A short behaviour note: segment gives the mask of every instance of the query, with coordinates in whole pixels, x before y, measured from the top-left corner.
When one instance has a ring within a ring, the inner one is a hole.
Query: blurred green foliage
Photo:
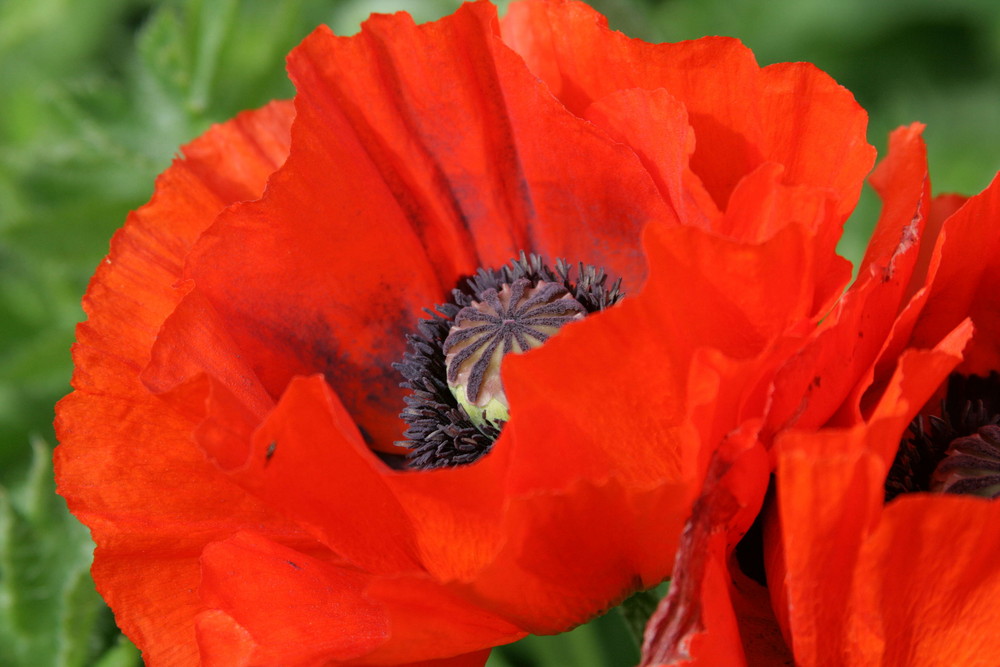
[[[125,664],[134,663],[135,651],[116,637],[117,631],[90,579],[91,546],[86,529],[62,509],[62,501],[52,493],[51,449],[43,442],[37,438],[31,442],[31,462],[25,475],[0,493],[0,602],[0,665],[93,665],[102,657],[109,659],[122,653],[133,658]]]
[[[155,177],[181,146],[213,123],[293,91],[282,70],[283,56],[317,24],[328,23],[341,34],[351,34],[369,12],[405,9],[422,21],[450,12],[459,3],[445,0],[0,0],[0,273],[0,665],[135,665],[138,653],[118,636],[86,573],[91,547],[85,530],[70,517],[53,491],[49,461],[53,403],[68,391],[73,325],[83,317],[78,303],[88,279],[126,215],[150,197]],[[978,192],[1000,168],[1000,6],[992,0],[889,0],[878,4],[862,0],[593,0],[619,30],[653,41],[671,41],[711,34],[736,35],[754,49],[761,63],[801,60],[814,62],[851,90],[871,113],[870,140],[882,150],[889,129],[917,120],[926,122],[934,191]],[[496,666],[558,664],[629,665],[638,656],[619,618],[612,615],[559,638],[531,638],[493,655]],[[856,260],[879,209],[869,192],[850,223],[841,249]]]

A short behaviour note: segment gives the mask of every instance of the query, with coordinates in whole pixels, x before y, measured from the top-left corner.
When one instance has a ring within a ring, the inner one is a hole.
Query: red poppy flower
[[[690,599],[673,597],[660,608],[647,630],[644,664],[709,664],[720,651],[732,661],[786,658],[802,665],[898,665],[995,664],[1000,660],[999,613],[992,602],[1000,591],[1000,567],[990,526],[1000,515],[998,504],[963,492],[992,496],[999,481],[995,427],[1000,407],[997,388],[1000,288],[1000,178],[975,198],[948,196],[932,199],[919,125],[894,132],[888,157],[871,178],[885,205],[855,283],[813,340],[777,374],[764,437],[771,439],[776,491],[762,518],[767,591],[742,574],[726,531],[731,514],[721,509],[689,524],[701,544],[712,543],[707,556],[688,549],[677,559]],[[700,503],[715,510],[740,492],[738,471],[707,490]]]
[[[609,31],[601,17],[579,2],[514,3],[501,29],[491,5],[474,3],[437,22],[416,27],[406,15],[373,17],[356,38],[315,31],[288,59],[297,99],[240,116],[197,139],[159,180],[153,200],[130,217],[89,286],[75,352],[74,392],[58,406],[58,489],[96,538],[94,577],[122,627],[152,664],[482,663],[489,648],[526,634],[564,631],[669,575],[679,533],[716,441],[761,411],[773,370],[808,337],[849,273],[832,248],[873,156],[864,138],[865,115],[849,94],[808,64],[758,68],[747,48],[726,38],[655,47]],[[441,333],[527,297],[551,315],[566,289],[591,312],[616,299],[601,274],[542,268],[530,257],[499,270],[522,252],[592,264],[623,280],[626,301],[566,326],[540,348],[503,358],[501,384],[510,414],[481,424],[442,390],[452,381]],[[478,289],[426,315],[477,272]]]

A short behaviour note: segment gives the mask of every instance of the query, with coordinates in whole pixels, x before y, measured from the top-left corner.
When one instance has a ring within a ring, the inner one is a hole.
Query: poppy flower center
[[[396,443],[409,449],[405,466],[414,470],[471,464],[491,449],[510,413],[499,370],[504,356],[538,347],[567,324],[617,303],[623,296],[619,280],[608,286],[604,270],[580,263],[575,268],[560,259],[552,269],[539,256],[522,253],[519,258],[498,269],[482,268],[452,292],[452,301],[427,311],[431,318],[419,321],[417,333],[408,336],[409,349],[401,362],[393,365],[407,379],[401,386],[410,390],[401,418],[406,422],[405,441]]]
[[[540,281],[535,285],[525,278],[519,278],[511,284],[504,284],[500,290],[488,289],[481,294],[482,301],[476,301],[459,311],[443,345],[449,387],[456,399],[477,427],[482,428],[487,421],[500,426],[509,418],[509,408],[500,377],[500,366],[503,356],[512,352],[522,352],[540,345],[564,325],[571,321],[581,319],[586,315],[586,309],[559,283]]]
[[[899,494],[924,491],[970,494],[993,498],[1000,496],[1000,383],[1000,374],[993,372],[988,377],[953,375],[949,378],[946,395],[941,405],[941,417],[918,415],[909,427],[911,435],[903,438],[887,478],[885,489],[887,502]]]

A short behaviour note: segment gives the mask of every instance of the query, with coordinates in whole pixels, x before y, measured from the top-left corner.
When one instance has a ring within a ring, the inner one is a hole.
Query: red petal
[[[911,284],[911,291],[915,291],[924,285],[928,279],[928,274],[936,245],[944,223],[952,215],[967,201],[968,197],[957,195],[939,195],[932,199],[930,213],[926,222],[920,245],[920,254]]]
[[[428,656],[441,656],[445,649],[452,652],[465,652],[455,658],[445,659],[440,664],[472,665],[482,665],[485,661],[490,647],[515,641],[527,635],[525,631],[499,616],[492,607],[485,607],[461,598],[427,577],[385,577],[372,580],[365,594],[390,610],[392,626],[392,641],[367,658],[374,664],[391,664],[418,661]],[[439,664],[429,660],[426,664]]]
[[[432,471],[401,473],[390,469],[366,447],[348,414],[321,377],[295,378],[276,408],[254,435],[251,455],[245,468],[234,471],[234,479],[274,508],[295,519],[338,554],[369,572],[413,572],[425,570],[446,581],[472,577],[493,559],[501,541],[500,526],[504,488],[505,445],[498,441],[493,453],[473,466]]]
[[[255,644],[250,664],[279,664],[291,667],[313,665],[332,660],[342,661],[368,654],[389,639],[389,618],[380,606],[363,598],[364,576],[280,545],[250,533],[240,533],[229,539],[208,545],[202,555],[202,578],[199,591],[207,608],[221,610],[250,635]],[[234,628],[206,624],[203,618],[199,626],[199,641],[204,650],[211,655],[232,638]]]
[[[867,114],[848,91],[811,63],[780,63],[761,69],[758,81],[758,109],[761,137],[758,141],[762,147],[762,158],[786,166],[785,183],[832,189],[840,220],[845,220],[854,209],[865,177],[875,162],[876,150],[866,142]],[[697,91],[697,82],[691,81],[689,85]]]
[[[598,125],[613,138],[633,148],[653,178],[663,198],[672,204],[682,223],[709,229],[720,215],[718,209],[699,179],[690,169],[689,162],[695,147],[695,136],[688,122],[687,113],[683,105],[662,89],[650,91],[639,89],[628,89],[609,94],[588,107],[583,117]]]
[[[783,437],[777,464],[779,519],[784,572],[772,569],[777,559],[770,554],[768,576],[774,605],[785,628],[798,663],[808,665],[825,664],[848,651],[846,627],[851,611],[848,606],[849,573],[854,570],[861,542],[877,521],[881,508],[886,467],[882,459],[864,448],[864,438],[880,436],[897,441],[906,421],[896,421],[885,427],[870,430],[860,427],[848,432],[824,431]]]
[[[393,474],[365,445],[350,417],[321,377],[295,378],[274,410],[261,425],[251,442],[249,459],[243,468],[234,472],[234,479],[259,496],[263,503],[293,518],[337,553],[367,571],[380,572],[406,571],[418,568],[415,539],[409,518],[389,487]]]
[[[275,103],[260,110],[243,114],[226,124],[213,127],[205,135],[183,149],[185,158],[177,160],[158,179],[152,201],[130,215],[125,227],[112,240],[110,254],[98,267],[82,303],[90,319],[78,328],[78,345],[94,349],[126,362],[135,372],[123,377],[117,369],[109,372],[99,365],[77,364],[74,387],[106,391],[139,373],[148,359],[150,348],[161,324],[183,295],[172,288],[180,274],[185,255],[201,233],[224,207],[236,200],[255,198],[263,189],[268,175],[280,164],[287,149],[288,130],[294,112],[290,103]]]
[[[671,554],[713,447],[724,435],[741,424],[743,409],[757,415],[763,399],[754,395],[782,347],[775,341],[811,321],[812,289],[799,277],[810,274],[809,235],[798,225],[790,225],[760,245],[739,243],[687,227],[650,227],[645,238],[652,276],[645,289],[612,309],[566,327],[542,348],[506,359],[503,374],[512,417],[499,444],[510,447],[509,493],[531,500],[536,510],[523,516],[515,503],[507,517],[520,517],[507,542],[518,556],[509,563],[502,556],[489,576],[540,580],[524,588],[537,618],[509,609],[528,628],[552,632],[562,619],[578,620],[592,602],[581,597],[620,596],[669,573]],[[550,536],[517,552],[527,535]],[[649,543],[650,522],[660,524],[658,543]],[[613,554],[593,545],[618,544]],[[571,535],[586,535],[576,547],[572,546]]]
[[[144,385],[197,425],[196,438],[210,458],[223,469],[238,468],[244,464],[248,455],[248,443],[255,428],[272,407],[273,403],[254,373],[243,361],[239,351],[213,307],[189,281],[181,287],[186,294],[164,323],[153,345],[150,363],[141,375]]]
[[[691,486],[667,481],[648,489],[631,488],[614,479],[600,486],[583,481],[553,494],[538,494],[513,500],[504,518],[505,544],[493,563],[466,586],[456,587],[459,591],[500,614],[525,630],[538,634],[555,634],[592,619],[596,613],[623,600],[630,593],[654,586],[669,574],[676,537],[690,501]]]
[[[204,552],[201,594],[207,606],[224,614],[224,618],[208,613],[199,617],[199,645],[204,655],[222,654],[227,647],[250,647],[249,664],[310,665],[338,661],[367,664],[483,665],[490,646],[520,639],[525,633],[489,612],[463,601],[425,577],[374,578],[348,567],[287,548],[250,533],[241,533],[225,541],[209,545]],[[451,651],[456,657],[423,660]]]
[[[870,183],[883,199],[883,212],[873,233],[858,271],[860,276],[876,271],[892,274],[900,270],[909,271],[909,262],[904,268],[895,265],[924,239],[923,230],[930,206],[930,187],[925,146],[922,137],[923,124],[916,123],[909,126],[899,128],[890,134],[888,155],[870,177]]]
[[[1000,221],[1000,175],[982,193],[968,199],[962,207],[943,223],[941,234],[930,263],[930,287],[926,305],[915,324],[910,345],[915,346],[930,346],[967,316],[973,318],[977,331],[962,367],[962,372],[984,374],[1000,368],[1000,292],[1000,235],[995,230]]]
[[[407,667],[484,667],[490,654],[490,649],[484,650],[451,658],[439,659],[411,663],[407,663]]]
[[[143,382],[153,393],[163,393],[201,373],[211,376],[231,391],[246,408],[255,424],[273,407],[273,403],[250,368],[244,363],[232,339],[213,307],[190,282],[180,286],[185,295],[163,324],[152,347],[150,363],[142,373]]]
[[[992,664],[1000,655],[1000,646],[993,631],[999,619],[992,603],[1000,589],[1000,573],[991,544],[996,537],[981,527],[997,520],[998,506],[977,499],[918,495],[902,497],[882,510],[882,484],[886,469],[879,456],[864,450],[864,441],[879,446],[879,439],[898,437],[899,431],[880,422],[866,429],[818,434],[780,455],[778,474],[785,573],[769,571],[768,580],[786,582],[784,593],[774,604],[787,611],[797,665],[943,664]]]
[[[1000,505],[976,498],[941,495],[908,495],[886,506],[877,529],[862,546],[852,588],[850,633],[858,639],[856,664],[954,665],[997,664],[1000,660],[1000,611],[995,603],[1000,593],[1000,567],[995,556],[1000,550],[1000,532],[982,529],[1000,522]]]
[[[856,282],[847,292],[835,311],[814,334],[812,341],[780,370],[774,382],[773,400],[768,415],[767,434],[776,432],[781,428],[814,428],[826,423],[844,403],[849,393],[860,395],[872,381],[872,367],[903,304],[917,258],[920,235],[930,200],[925,147],[920,135],[920,125],[898,130],[891,137],[889,154],[879,166],[872,178],[884,201],[883,212]],[[861,416],[855,407],[856,414],[841,414],[842,424],[857,423]],[[857,400],[846,403],[857,406]]]
[[[789,225],[766,241],[758,244],[739,243],[688,228],[678,229],[651,228],[646,238],[651,267],[651,286],[640,297],[660,320],[659,335],[663,337],[663,355],[686,360],[696,348],[713,348],[732,358],[741,359],[755,356],[784,333],[798,328],[803,320],[811,319],[813,286],[801,277],[814,276],[810,232],[796,225]]]
[[[229,534],[239,525],[267,523],[276,534],[295,535],[294,530],[225,480],[190,440],[193,423],[168,409],[138,381],[157,331],[182,294],[173,289],[185,252],[217,213],[235,198],[251,198],[260,194],[268,175],[282,159],[292,112],[290,104],[278,103],[214,128],[185,149],[186,159],[178,160],[159,178],[153,201],[131,215],[112,243],[111,253],[98,269],[84,302],[90,319],[78,329],[79,342],[74,349],[76,391],[58,405],[56,426],[60,444],[55,453],[56,478],[71,510],[92,529],[97,548],[93,573],[98,587],[116,613],[120,626],[142,648],[149,664],[193,662],[196,649],[192,619],[202,608],[195,594],[198,552],[207,541]]]
[[[839,297],[851,274],[850,265],[835,254],[835,248],[842,228],[831,211],[836,202],[831,200],[829,191],[821,188],[783,185],[786,169],[778,163],[763,163],[739,182],[731,194],[729,207],[716,226],[717,231],[733,239],[754,243],[766,241],[788,225],[799,225],[810,234],[811,273],[800,276],[801,284],[813,287],[812,301],[803,303],[817,314],[827,313],[835,299]]]
[[[752,428],[744,428],[731,434],[713,456],[702,492],[695,504],[681,540],[670,591],[648,623],[643,644],[643,665],[676,664],[699,664],[704,665],[745,664],[744,644],[756,646],[755,638],[746,636],[746,628],[738,627],[734,604],[739,603],[739,611],[751,616],[757,631],[773,625],[773,619],[767,620],[766,607],[760,603],[760,587],[740,575],[734,584],[728,564],[734,547],[749,527],[761,505],[768,482],[768,465],[765,452],[754,436]],[[780,642],[770,650],[772,655],[780,653]]]
[[[474,578],[495,559],[505,537],[501,529],[509,494],[508,478],[511,450],[506,436],[501,436],[488,455],[474,465],[394,475],[393,488],[401,504],[406,507],[417,532],[423,567],[437,579],[444,581],[466,581]],[[503,582],[504,590],[510,590],[510,582]]]
[[[372,17],[358,38],[337,38],[321,28],[290,56],[289,67],[299,89],[292,155],[261,203],[242,207],[221,219],[192,255],[188,271],[237,334],[237,341],[272,396],[278,396],[293,375],[323,372],[369,441],[384,450],[401,436],[402,389],[391,364],[402,357],[406,339],[425,309],[443,301],[462,275],[473,273],[478,266],[500,266],[522,250],[598,264],[638,285],[645,273],[638,237],[646,221],[671,215],[637,157],[590,124],[567,113],[493,33],[494,9],[485,4],[469,5],[439,22],[416,27],[404,15]]]
[[[960,359],[961,350],[972,332],[967,322],[943,340],[937,349],[906,352],[870,423],[847,429],[825,429],[817,432],[793,431],[781,433],[775,441],[778,512],[771,517],[765,531],[766,560],[773,602],[798,661],[803,664],[832,664],[833,656],[868,655],[847,664],[871,664],[874,647],[866,641],[858,641],[855,623],[863,611],[852,605],[852,573],[857,570],[865,541],[878,528],[884,500],[884,481],[896,447],[908,423]]]
[[[249,632],[226,613],[218,610],[204,611],[196,619],[196,630],[201,663],[202,667],[247,667],[252,659],[256,644]]]
[[[846,218],[856,202],[863,178],[872,165],[875,150],[864,141],[867,117],[848,92],[813,66],[800,63],[758,68],[751,51],[734,39],[713,37],[674,44],[649,44],[608,29],[604,18],[581,2],[560,0],[513,2],[503,22],[503,39],[524,57],[530,69],[545,81],[557,97],[572,111],[582,116],[590,104],[622,89],[641,88],[649,90],[664,89],[685,106],[697,140],[692,165],[721,210],[726,208],[730,193],[741,178],[765,161],[786,165],[785,182],[833,189],[840,221]]]

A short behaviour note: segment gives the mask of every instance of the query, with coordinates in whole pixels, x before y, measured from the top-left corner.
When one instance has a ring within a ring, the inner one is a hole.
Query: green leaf
[[[641,648],[643,636],[647,622],[657,607],[660,601],[666,594],[669,588],[669,582],[665,582],[652,589],[635,593],[616,608],[629,630],[637,648]]]
[[[134,667],[142,663],[140,653],[136,647],[123,636],[119,636],[117,642],[96,662],[94,667]]]
[[[639,660],[639,651],[620,615],[611,612],[566,633],[552,636],[529,636],[515,643],[493,649],[486,667],[544,667],[554,665],[572,665],[576,667],[633,667]]]
[[[40,438],[31,442],[32,460],[19,483],[9,488],[0,487],[0,664],[12,667],[81,667],[94,664],[113,642],[115,629],[109,613],[94,588],[89,573],[92,545],[86,530],[69,515],[61,499],[56,496],[52,479],[51,450]]]

